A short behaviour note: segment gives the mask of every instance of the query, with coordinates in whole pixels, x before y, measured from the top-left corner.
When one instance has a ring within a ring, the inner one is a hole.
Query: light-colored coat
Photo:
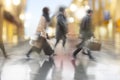
[[[37,29],[36,32],[37,33],[33,36],[37,38],[35,39],[31,39],[30,44],[32,46],[34,46],[38,48],[41,48],[42,43],[41,42],[43,41],[39,41],[38,38],[40,36],[45,37],[43,38],[47,38],[46,33],[46,28],[48,24],[48,23],[45,18],[44,16],[41,16]]]
[[[46,38],[47,37],[46,34],[46,29],[48,25],[48,23],[45,18],[44,16],[41,16],[39,23],[37,28],[36,33],[41,33],[42,36]]]

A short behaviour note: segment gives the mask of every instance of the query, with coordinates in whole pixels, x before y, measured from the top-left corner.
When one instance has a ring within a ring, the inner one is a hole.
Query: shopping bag
[[[98,41],[94,39],[94,40],[89,41],[88,45],[87,46],[90,50],[95,51],[100,51],[101,49],[101,42]]]

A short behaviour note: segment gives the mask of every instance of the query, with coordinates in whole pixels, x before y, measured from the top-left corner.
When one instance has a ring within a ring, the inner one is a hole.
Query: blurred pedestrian
[[[1,5],[2,3],[0,0],[0,54],[2,51],[3,56],[6,58],[7,58],[7,54],[6,54],[4,45],[3,38],[3,19],[4,21],[3,16],[4,18],[3,14],[4,10],[3,12],[4,8],[3,10],[3,5]]]
[[[0,42],[0,48],[2,52],[4,57],[7,58],[8,57],[5,51],[5,48],[3,42]]]
[[[40,19],[36,32],[36,37],[37,35],[36,39],[32,40],[32,47],[28,52],[28,53],[26,54],[28,58],[29,56],[32,51],[36,51],[38,54],[43,48],[43,52],[44,51],[46,55],[50,55],[54,53],[54,51],[50,45],[47,41],[46,39],[50,38],[49,37],[47,33],[46,34],[46,29],[50,21],[49,12],[49,8],[48,7],[44,7],[42,11],[43,13]]]
[[[67,22],[65,8],[64,7],[60,7],[59,10],[59,12],[57,16],[57,20],[56,33],[56,39],[55,48],[61,39],[63,42],[62,46],[63,45],[64,48],[65,46],[66,41],[67,27]]]
[[[43,12],[38,25],[36,33],[41,33],[42,32],[43,37],[48,38],[48,33],[47,35],[46,29],[48,26],[50,22],[49,12],[49,8],[48,7],[44,7],[42,11]]]
[[[92,22],[91,17],[93,12],[90,8],[88,11],[87,9],[87,14],[82,20],[80,25],[80,29],[81,39],[82,39],[81,43],[77,45],[77,49],[73,52],[73,57],[76,58],[77,54],[83,49],[83,52],[82,53],[86,55],[88,55],[88,56],[90,59],[94,60],[93,56],[91,54],[90,50],[87,49],[87,52],[85,49],[82,48],[84,47],[87,40],[89,40],[93,35],[94,37],[92,29]]]

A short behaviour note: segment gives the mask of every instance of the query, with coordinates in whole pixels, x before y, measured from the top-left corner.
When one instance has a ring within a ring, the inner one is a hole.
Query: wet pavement
[[[117,47],[117,50],[116,47],[116,46],[120,46],[120,45],[119,41],[118,44],[114,44],[114,42],[109,42],[103,41],[102,43],[102,47],[101,51],[92,51],[92,55],[96,58],[96,62],[89,60],[89,58],[85,55],[81,54],[81,51],[78,55],[76,61],[72,60],[72,53],[75,49],[75,45],[80,42],[78,41],[80,40],[73,39],[75,40],[69,39],[66,44],[65,48],[62,47],[62,43],[60,42],[55,49],[55,54],[56,52],[57,56],[50,58],[44,55],[44,51],[43,53],[42,51],[40,55],[34,52],[31,54],[31,58],[29,59],[27,59],[25,55],[26,53],[30,48],[29,44],[27,42],[20,46],[13,49],[9,54],[9,58],[5,60],[2,57],[1,60],[1,80],[120,80],[120,47]],[[50,42],[53,47],[55,41],[54,39],[50,41]]]

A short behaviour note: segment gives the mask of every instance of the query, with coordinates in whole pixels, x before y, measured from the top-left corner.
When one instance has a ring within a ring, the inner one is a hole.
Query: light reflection
[[[115,49],[116,53],[120,53],[120,33],[118,32],[116,32],[115,35]]]
[[[22,12],[19,17],[21,20],[24,20],[25,18],[24,14]]]
[[[84,6],[83,6],[76,11],[78,12],[75,12],[75,14],[76,18],[81,19],[86,15],[86,11]]]
[[[96,79],[94,80],[120,80],[119,71],[120,73],[119,65],[113,64],[102,64],[98,63],[95,69],[95,75]]]
[[[25,19],[28,20],[32,18],[32,14],[30,12],[26,12],[28,13],[25,13]]]
[[[31,37],[25,35],[24,38],[26,40],[27,40]]]
[[[70,7],[70,10],[74,12],[75,11],[77,10],[77,6],[74,4],[73,3]]]
[[[119,77],[120,69],[119,66],[120,65],[119,62],[115,62],[110,60],[110,62],[108,62],[108,60],[105,60],[105,62],[102,63],[97,63],[96,66],[93,67],[90,67],[87,69],[87,73],[88,75],[94,75],[94,77],[95,79],[94,80],[120,80],[120,76]],[[107,61],[107,62],[106,62]]]
[[[108,34],[109,38],[112,38],[113,32],[113,25],[112,20],[110,20],[108,26]]]
[[[5,26],[3,26],[3,33],[2,37],[5,42],[7,39],[7,35],[6,37],[7,33],[7,27]]]
[[[6,7],[8,7],[8,9],[11,5],[11,0],[5,0]]]
[[[21,0],[13,0],[13,4],[17,6],[18,5],[20,4]]]
[[[96,39],[99,39],[99,33],[100,29],[99,31],[99,26],[96,26],[95,29],[94,34]]]
[[[48,73],[46,80],[52,80],[52,78],[53,68],[51,68]]]
[[[5,0],[4,2],[5,8],[7,11],[11,11],[12,9],[12,4],[11,0]]]
[[[74,70],[69,68],[66,68],[66,69],[62,71],[62,80],[73,80],[74,78]],[[68,76],[69,76],[69,77],[68,78]]]
[[[13,43],[16,44],[18,43],[17,36],[18,35],[14,35],[13,38]]]
[[[1,75],[1,80],[30,80],[30,71],[31,71],[28,65],[7,65],[3,67]]]
[[[90,8],[90,6],[89,5],[85,5],[85,10],[89,10]]]
[[[82,2],[84,0],[79,0],[79,2]]]
[[[49,34],[47,35],[51,37],[55,35],[55,28],[49,27],[50,28],[47,28],[46,32]]]
[[[73,17],[69,17],[71,18],[68,18],[68,22],[73,23],[74,22],[74,18]]]
[[[103,40],[107,34],[107,31],[105,27],[103,26],[101,26],[99,30],[100,30],[99,33],[100,31],[100,36]]]

